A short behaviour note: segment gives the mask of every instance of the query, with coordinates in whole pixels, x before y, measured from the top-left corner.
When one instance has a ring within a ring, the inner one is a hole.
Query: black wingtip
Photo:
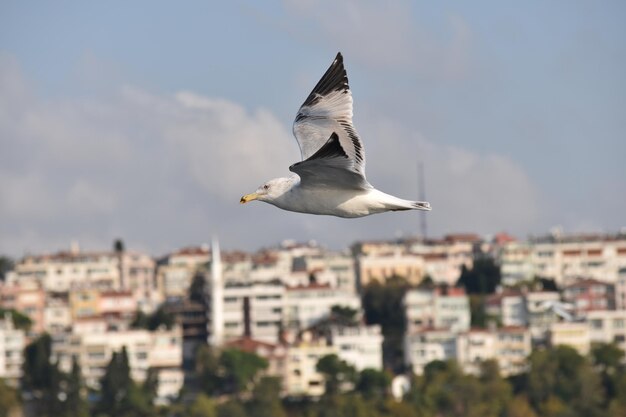
[[[305,162],[314,160],[318,159],[331,158],[349,158],[345,151],[342,147],[340,143],[339,138],[336,132],[333,132],[325,144],[312,155],[304,161],[299,162],[289,167],[290,171],[294,172],[294,168],[301,164]]]
[[[349,88],[347,74],[343,64],[343,57],[340,51],[338,52],[334,60],[330,66],[314,88],[303,104],[304,105],[314,105],[319,99],[319,97],[323,97],[333,91],[348,91]]]

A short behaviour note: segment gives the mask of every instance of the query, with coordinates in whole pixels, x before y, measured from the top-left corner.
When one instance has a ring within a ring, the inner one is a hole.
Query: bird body
[[[365,154],[363,145],[352,124],[352,96],[349,86],[342,55],[338,53],[334,61],[300,108],[294,122],[293,131],[301,150],[302,161],[294,164],[289,168],[294,174],[288,177],[269,180],[253,193],[245,195],[240,199],[242,204],[254,200],[264,201],[284,210],[305,213],[353,218],[389,211],[412,210],[431,210],[429,203],[402,199],[385,193],[374,188],[365,178]]]
[[[311,187],[301,186],[299,177],[295,175],[287,178],[280,178],[272,181],[284,182],[284,192],[267,199],[263,197],[256,198],[284,210],[303,213],[309,213],[323,215],[331,215],[346,218],[355,218],[389,211],[393,211],[417,209],[415,202],[398,198],[373,188],[366,190],[348,190],[344,189]]]

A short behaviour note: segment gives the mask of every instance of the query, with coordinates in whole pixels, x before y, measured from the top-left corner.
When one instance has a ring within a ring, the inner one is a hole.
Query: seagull
[[[333,62],[299,109],[293,125],[293,133],[299,145],[302,161],[291,165],[288,169],[293,173],[288,177],[278,178],[267,181],[254,192],[241,197],[240,204],[256,200],[271,204],[283,210],[320,215],[328,215],[346,218],[356,218],[389,211],[418,210],[432,210],[428,202],[406,200],[385,193],[376,189],[365,179],[365,156],[363,144],[352,123],[353,101],[341,53],[338,53]]]

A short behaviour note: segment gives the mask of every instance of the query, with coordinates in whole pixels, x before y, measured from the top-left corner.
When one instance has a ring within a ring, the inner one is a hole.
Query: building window
[[[601,329],[604,325],[602,321],[597,319],[595,320],[591,320],[591,328],[596,329]]]

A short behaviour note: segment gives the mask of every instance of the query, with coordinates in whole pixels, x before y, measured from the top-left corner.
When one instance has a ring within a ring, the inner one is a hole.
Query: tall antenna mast
[[[424,172],[424,165],[422,161],[418,161],[418,186],[419,188],[418,193],[420,201],[426,201],[425,175]],[[427,239],[427,219],[425,211],[419,211],[420,219],[420,231],[422,239]]]

